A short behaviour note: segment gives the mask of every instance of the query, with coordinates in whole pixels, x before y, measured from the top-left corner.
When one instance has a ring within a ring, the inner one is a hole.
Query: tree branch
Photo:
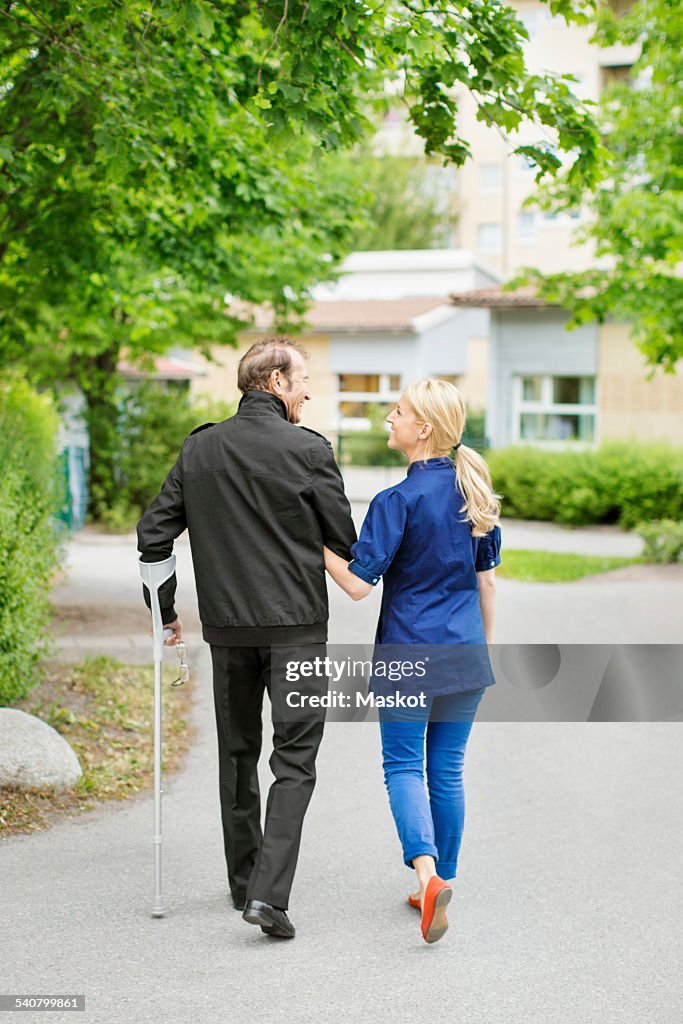
[[[331,29],[327,29],[327,34],[345,50],[360,67],[364,67],[363,61],[349,48],[347,44],[333,33]]]
[[[141,41],[144,42],[145,37],[150,26],[152,22],[152,17],[155,1],[156,0],[151,0],[149,6],[149,10],[147,11],[148,17],[141,36]]]
[[[52,38],[41,31],[34,26],[20,18],[16,18],[7,11],[0,9],[0,15],[29,31],[37,33],[42,38],[49,40]]]
[[[4,10],[0,9],[0,15],[29,31],[36,33],[39,37],[72,53],[82,61],[84,60],[105,71],[110,71],[111,69],[97,61],[97,60],[76,47],[70,45],[57,33],[51,30],[49,34],[43,32],[35,26],[30,24],[22,19],[15,17]]]
[[[282,27],[286,23],[288,11],[289,0],[284,0],[283,14],[276,28],[272,41],[262,59],[259,69],[257,79],[257,85],[259,89],[261,88],[262,70],[268,55],[276,44]]]

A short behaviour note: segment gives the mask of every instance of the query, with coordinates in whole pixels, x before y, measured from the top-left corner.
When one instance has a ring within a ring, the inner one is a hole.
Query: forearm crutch
[[[174,574],[176,563],[176,555],[171,555],[167,560],[151,563],[139,561],[140,574],[149,591],[152,617],[154,676],[154,830],[153,834],[154,854],[154,896],[152,910],[152,917],[164,917],[165,909],[161,888],[162,882],[161,876],[162,826],[161,820],[162,772],[162,667],[164,639],[172,634],[171,629],[164,631],[158,594],[159,588]]]

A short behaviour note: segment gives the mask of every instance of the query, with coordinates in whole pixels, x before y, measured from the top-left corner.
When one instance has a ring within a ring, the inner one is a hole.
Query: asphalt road
[[[87,1022],[306,1022],[344,1024],[443,1022],[601,1024],[675,1024],[683,1018],[683,985],[680,961],[683,890],[680,884],[680,837],[683,832],[683,746],[679,723],[477,723],[467,756],[468,819],[447,937],[431,948],[421,940],[418,915],[404,903],[413,875],[403,865],[380,774],[378,732],[372,724],[330,723],[321,749],[317,788],[309,811],[290,911],[299,933],[293,942],[273,941],[243,922],[228,900],[220,830],[208,650],[195,637],[189,647],[195,675],[195,741],[182,774],[167,779],[164,803],[165,919],[152,920],[152,808],[149,796],[61,823],[46,832],[0,843],[2,993],[85,993]],[[552,635],[553,630],[577,630],[586,642],[624,642],[638,629],[647,642],[674,642],[680,632],[674,602],[681,583],[665,576],[547,586],[499,582],[499,641]],[[72,547],[71,576],[56,593],[68,607],[90,604],[101,613],[101,629],[75,629],[62,639],[63,651],[75,655],[97,647],[144,658],[150,640],[133,628],[140,588],[123,542],[82,538]],[[357,606],[334,594],[331,640],[366,643],[375,620],[377,595]],[[21,1020],[74,1020],[70,1013],[25,1013]],[[270,782],[265,753],[262,766],[264,792]],[[126,634],[116,627],[129,615]]]
[[[541,584],[499,579],[496,643],[588,643],[675,644],[681,639],[680,597],[683,581],[683,564],[663,566],[631,566],[599,576],[590,576],[568,584]],[[79,654],[101,644],[100,634],[115,634],[122,657],[137,640],[137,635],[147,627],[147,614],[142,603],[134,535],[112,537],[84,530],[69,544],[66,576],[53,592],[53,599],[66,617],[60,639],[61,649]],[[503,559],[508,548],[525,548],[593,554],[637,555],[643,545],[635,535],[610,527],[566,529],[554,525],[503,521]],[[365,643],[372,641],[380,597],[379,588],[360,604],[352,603],[332,585],[330,591],[330,638],[336,642]],[[200,633],[189,544],[186,533],[177,543],[179,591],[177,608],[189,633]],[[366,505],[356,504],[353,514],[360,525]]]

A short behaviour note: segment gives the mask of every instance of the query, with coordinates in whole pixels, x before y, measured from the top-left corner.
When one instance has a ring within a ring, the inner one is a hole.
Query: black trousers
[[[271,647],[223,647],[211,645],[214,697],[218,738],[220,803],[230,891],[236,900],[257,899],[287,910],[299,850],[303,821],[316,781],[315,760],[323,734],[325,709],[301,711],[291,709],[285,701],[286,693],[294,688],[277,667],[272,671]],[[275,778],[268,795],[264,825],[261,829],[261,802],[257,768],[262,744],[262,704],[265,690],[271,699],[273,727],[273,751],[269,764]],[[296,657],[302,660],[326,656],[326,645],[316,644],[297,648]],[[327,678],[305,679],[305,692],[323,695],[327,690]]]

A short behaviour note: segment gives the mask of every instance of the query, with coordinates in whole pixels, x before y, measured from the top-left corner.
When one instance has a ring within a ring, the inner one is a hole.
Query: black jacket
[[[188,527],[205,641],[228,646],[258,646],[281,642],[324,642],[327,637],[328,607],[323,555],[323,544],[348,560],[356,536],[349,505],[329,441],[312,430],[289,423],[284,403],[270,392],[249,392],[242,398],[236,415],[222,422],[197,428],[186,440],[178,460],[169,473],[157,498],[151,503],[137,525],[138,545],[143,562],[162,561],[172,553],[174,539]],[[176,584],[175,575],[159,589],[163,622],[175,620],[174,598]]]

